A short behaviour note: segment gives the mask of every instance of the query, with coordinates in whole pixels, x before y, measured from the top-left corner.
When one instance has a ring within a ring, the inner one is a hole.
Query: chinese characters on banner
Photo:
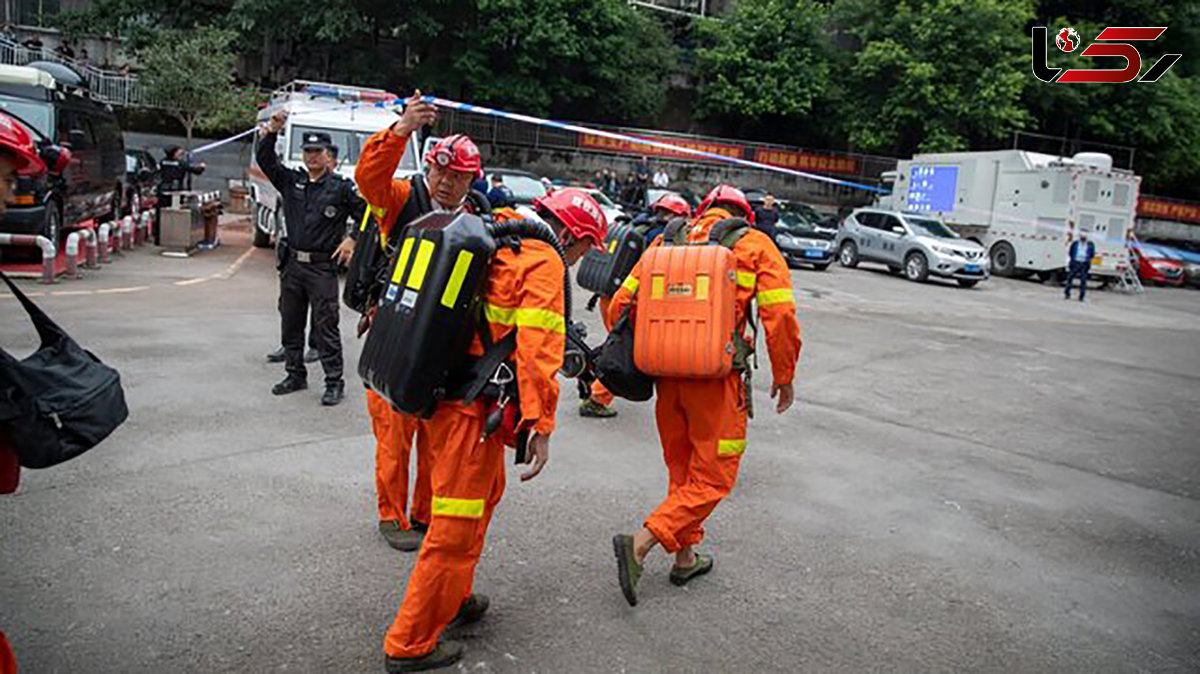
[[[850,157],[838,157],[798,151],[760,148],[754,151],[754,160],[760,163],[796,170],[823,173],[835,173],[849,175],[857,175],[858,169],[857,159]]]
[[[1191,204],[1179,203],[1144,197],[1140,197],[1138,204],[1137,212],[1139,216],[1187,222],[1200,223],[1200,204]]]
[[[746,147],[738,145],[713,141],[688,139],[668,136],[656,136],[646,135],[644,139],[709,153],[736,158],[747,158],[760,163],[802,171],[856,175],[859,167],[856,158],[815,154],[801,151]],[[685,153],[623,140],[585,134],[580,136],[579,147],[617,153],[706,161],[711,161]]]

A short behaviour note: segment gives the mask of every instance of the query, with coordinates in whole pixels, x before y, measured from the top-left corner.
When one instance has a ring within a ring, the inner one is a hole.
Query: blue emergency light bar
[[[363,89],[347,88],[321,84],[307,84],[299,91],[315,97],[328,97],[343,101],[352,101],[375,102],[395,100],[398,96],[384,91]]]

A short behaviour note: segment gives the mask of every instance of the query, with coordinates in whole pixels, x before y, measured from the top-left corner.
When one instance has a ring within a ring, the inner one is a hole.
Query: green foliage
[[[825,30],[827,12],[823,6],[811,0],[743,0],[725,21],[699,20],[698,29],[703,45],[697,51],[699,71],[703,84],[700,89],[698,113],[708,116],[740,116],[751,119],[773,116],[801,117],[811,112],[816,101],[826,95],[830,82],[830,46]]]
[[[184,125],[189,142],[194,130],[225,128],[241,119],[247,127],[253,122],[254,92],[234,86],[234,70],[236,57],[229,47],[236,37],[232,32],[213,28],[202,28],[187,32],[168,30],[160,33],[156,41],[138,54],[143,70],[139,79],[150,95]]]

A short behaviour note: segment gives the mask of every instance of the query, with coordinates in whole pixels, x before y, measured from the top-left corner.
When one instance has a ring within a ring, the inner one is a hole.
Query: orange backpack
[[[714,223],[707,245],[686,245],[686,234],[676,226],[664,233],[664,244],[649,249],[642,255],[638,290],[634,340],[634,359],[638,369],[650,376],[684,378],[721,378],[733,371],[740,340],[736,334],[736,263],[731,249],[748,227],[743,220],[732,219]]]

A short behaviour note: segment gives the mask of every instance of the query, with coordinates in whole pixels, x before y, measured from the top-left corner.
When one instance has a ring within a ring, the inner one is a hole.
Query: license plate
[[[804,256],[810,258],[820,258],[824,256],[824,251],[817,249],[810,249],[804,249]]]
[[[964,268],[966,272],[973,273],[980,271],[980,266],[977,264],[966,264]]]

